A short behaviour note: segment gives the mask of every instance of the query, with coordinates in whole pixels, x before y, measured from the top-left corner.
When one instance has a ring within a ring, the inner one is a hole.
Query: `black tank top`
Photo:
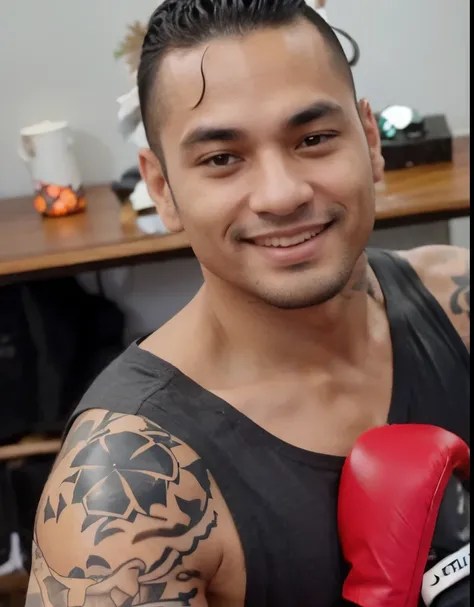
[[[186,443],[198,453],[215,479],[232,514],[242,543],[247,571],[246,607],[332,607],[340,602],[342,586],[346,571],[338,540],[336,516],[339,478],[344,458],[307,451],[288,444],[267,432],[227,403],[205,390],[170,364],[141,349],[135,342],[97,379],[74,414],[70,423],[82,412],[93,407],[149,418]],[[469,399],[470,379],[468,351],[442,308],[425,288],[412,267],[398,255],[378,250],[368,250],[369,260],[384,293],[393,346],[394,378],[389,423],[425,423],[437,425],[456,433],[469,443]]]

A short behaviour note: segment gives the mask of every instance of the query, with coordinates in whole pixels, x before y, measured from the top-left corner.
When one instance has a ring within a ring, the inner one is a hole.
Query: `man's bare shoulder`
[[[431,245],[400,252],[399,255],[406,258],[416,271],[427,288],[439,302],[468,347],[469,347],[470,323],[470,250],[460,247],[445,245]]]
[[[141,417],[94,410],[82,415],[71,429],[45,488],[37,510],[33,551],[32,577],[27,605],[69,607],[113,605],[117,606],[151,604],[206,606],[205,589],[218,568],[222,558],[217,537],[218,511],[213,494],[213,482],[203,462],[195,452],[161,427]]]

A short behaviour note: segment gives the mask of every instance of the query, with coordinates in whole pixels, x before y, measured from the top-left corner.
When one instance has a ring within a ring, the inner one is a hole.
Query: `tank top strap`
[[[431,329],[443,337],[447,344],[456,351],[456,353],[469,365],[469,354],[461,338],[444,310],[432,293],[428,290],[411,264],[395,252],[377,249],[368,249],[367,252],[370,265],[377,277],[386,301],[387,312],[391,323],[403,323],[406,330],[411,325],[422,327],[429,325]]]

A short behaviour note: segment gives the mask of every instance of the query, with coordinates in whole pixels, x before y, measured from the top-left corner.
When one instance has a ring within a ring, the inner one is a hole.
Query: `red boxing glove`
[[[386,426],[368,431],[361,436],[354,446],[344,465],[340,483],[338,509],[338,523],[343,555],[351,567],[343,587],[343,599],[362,607],[417,607],[420,603],[424,575],[429,561],[430,551],[440,508],[447,487],[454,474],[462,480],[469,479],[470,452],[465,442],[455,435],[435,426],[412,424]],[[430,600],[435,596],[435,591],[425,590],[434,583],[425,579],[424,594]],[[448,571],[447,563],[441,563],[436,572]],[[469,545],[460,558],[469,559]],[[458,578],[465,577],[465,572],[458,572]]]

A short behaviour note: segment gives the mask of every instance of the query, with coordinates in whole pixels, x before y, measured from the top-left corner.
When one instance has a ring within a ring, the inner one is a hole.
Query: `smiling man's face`
[[[314,26],[303,19],[286,27],[258,30],[245,36],[216,39],[200,46],[168,52],[161,65],[155,94],[160,121],[160,139],[167,170],[167,183],[151,153],[141,155],[141,169],[164,222],[171,231],[185,229],[207,280],[229,283],[255,298],[281,308],[303,308],[329,300],[344,288],[369,238],[374,222],[374,182],[381,178],[382,166],[377,126],[367,103],[356,104],[352,88]]]

